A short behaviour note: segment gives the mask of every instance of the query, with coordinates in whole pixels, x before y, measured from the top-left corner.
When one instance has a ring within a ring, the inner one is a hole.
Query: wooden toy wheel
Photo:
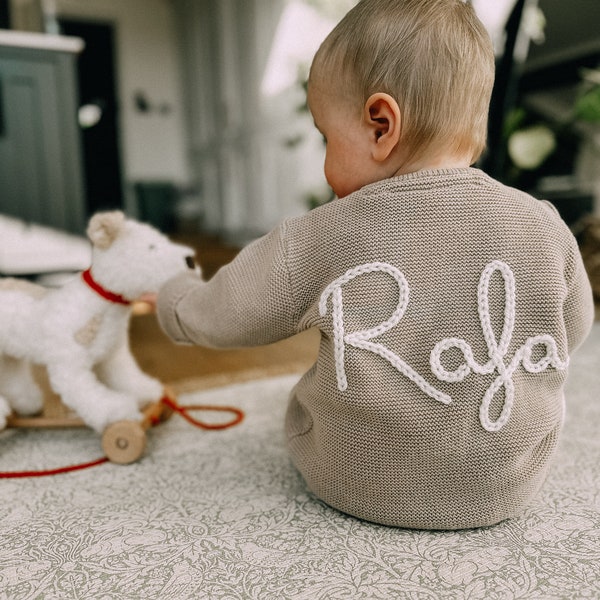
[[[128,464],[133,462],[140,458],[143,454],[146,446],[146,434],[144,429],[139,422],[126,420],[116,422],[108,426],[104,432],[102,438],[102,447],[106,455],[110,461],[119,464]]]

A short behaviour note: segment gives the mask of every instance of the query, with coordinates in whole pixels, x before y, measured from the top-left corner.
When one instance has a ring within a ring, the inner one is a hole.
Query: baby
[[[362,0],[334,29],[317,52],[309,76],[308,103],[316,125],[326,139],[325,175],[338,199],[299,217],[289,219],[249,246],[207,283],[192,273],[173,278],[157,296],[161,327],[176,341],[218,347],[264,345],[315,327],[322,333],[318,360],[291,392],[285,426],[291,456],[315,496],[343,512],[377,523],[411,528],[454,529],[487,526],[520,514],[541,486],[556,449],[564,414],[564,386],[570,354],[587,337],[594,316],[591,290],[575,240],[552,206],[497,182],[472,166],[484,149],[488,107],[494,76],[492,44],[470,5],[460,0]]]

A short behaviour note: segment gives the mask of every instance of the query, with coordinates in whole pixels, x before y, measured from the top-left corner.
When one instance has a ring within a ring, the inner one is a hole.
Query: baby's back
[[[474,168],[416,174],[380,182],[297,221],[291,235],[300,240],[316,230],[320,245],[292,244],[299,254],[313,257],[305,266],[295,254],[290,260],[299,267],[292,275],[292,287],[319,290],[319,298],[307,299],[304,323],[319,327],[323,338],[317,366],[301,381],[292,395],[287,424],[293,458],[315,493],[336,508],[369,520],[406,527],[448,529],[489,525],[520,513],[542,484],[556,446],[563,419],[563,389],[570,352],[586,337],[593,317],[591,294],[575,241],[552,207],[531,197],[500,185]]]

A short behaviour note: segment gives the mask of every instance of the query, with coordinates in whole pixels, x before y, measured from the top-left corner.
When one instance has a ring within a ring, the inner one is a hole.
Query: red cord
[[[245,414],[240,410],[233,407],[205,405],[196,405],[182,406],[178,404],[172,399],[167,396],[162,398],[162,402],[179,414],[189,422],[197,427],[207,430],[220,430],[235,426],[243,420]],[[200,410],[226,412],[232,413],[235,415],[232,420],[224,423],[212,424],[201,421],[190,416],[188,412],[195,410]]]
[[[168,406],[189,422],[195,426],[207,430],[220,430],[235,426],[243,420],[244,416],[243,411],[233,407],[202,405],[181,406],[173,399],[165,395],[160,401]],[[47,470],[33,471],[0,472],[0,479],[19,478],[49,476],[81,470],[102,464],[110,460],[106,457],[101,458],[90,462]],[[192,410],[205,410],[212,411],[229,412],[235,415],[233,419],[227,422],[215,424],[208,423],[195,419],[187,413]],[[151,426],[157,426],[161,421],[157,417],[151,420]]]
[[[37,477],[44,476],[49,476],[80,470],[98,465],[108,461],[108,457],[104,457],[90,462],[48,470],[13,472],[0,472],[0,479],[15,478]]]

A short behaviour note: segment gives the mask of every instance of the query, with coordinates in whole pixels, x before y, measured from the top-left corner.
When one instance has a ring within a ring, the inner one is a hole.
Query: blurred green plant
[[[507,152],[511,163],[507,177],[508,181],[515,182],[526,172],[533,172],[541,168],[556,151],[559,146],[559,139],[574,135],[575,124],[582,122],[587,123],[600,123],[600,70],[585,69],[581,71],[582,77],[581,88],[567,118],[560,122],[552,123],[546,120],[538,119],[523,107],[519,106],[510,113],[505,121],[503,135],[507,148]]]
[[[596,123],[600,123],[600,69],[595,70],[589,69],[584,69],[582,73],[584,81],[584,86],[581,94],[577,100],[574,107],[574,118],[585,122]]]

